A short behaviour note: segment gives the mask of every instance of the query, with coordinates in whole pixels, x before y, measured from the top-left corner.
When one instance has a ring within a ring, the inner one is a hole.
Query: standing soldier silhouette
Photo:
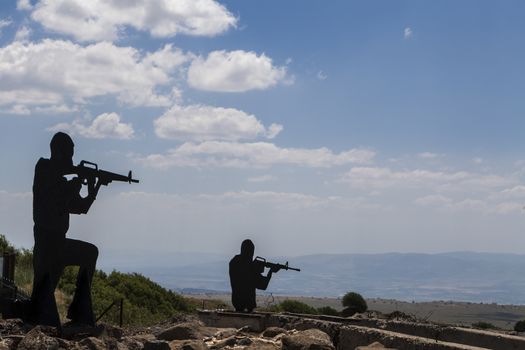
[[[84,199],[80,195],[82,180],[76,177],[68,181],[64,176],[69,173],[73,165],[74,144],[70,136],[59,131],[53,137],[50,144],[51,152],[50,159],[40,158],[36,164],[33,187],[33,203],[34,237],[35,241],[33,262],[34,276],[32,299],[34,323],[61,327],[54,292],[65,266],[75,265],[80,267],[77,278],[76,288],[73,300],[68,310],[67,316],[73,323],[91,325],[95,323],[92,307],[91,294],[91,284],[99,251],[95,245],[78,240],[66,238],[66,234],[69,228],[69,214],[86,214],[96,198],[100,185],[100,181],[88,180],[88,194]]]
[[[266,277],[262,274],[264,270],[264,265],[254,263],[253,257],[255,250],[255,246],[251,240],[247,239],[241,243],[241,253],[233,257],[229,264],[229,272],[232,291],[232,304],[237,312],[252,312],[256,305],[256,289],[266,290],[273,273],[278,271],[271,267]]]

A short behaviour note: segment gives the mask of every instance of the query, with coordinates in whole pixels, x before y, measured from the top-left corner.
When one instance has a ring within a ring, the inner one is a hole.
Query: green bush
[[[367,304],[363,297],[359,294],[354,292],[348,292],[343,296],[342,303],[343,306],[354,310],[359,313],[361,313],[365,312],[368,308]]]
[[[483,329],[496,329],[498,328],[494,325],[488,322],[481,321],[479,322],[473,323],[472,326],[476,328]]]
[[[516,323],[514,327],[514,330],[518,332],[525,332],[525,320],[522,320],[517,322]]]
[[[97,270],[93,280],[92,293],[94,310],[96,315],[100,315],[113,301],[117,300],[124,299],[124,320],[125,324],[140,325],[152,324],[170,318],[178,313],[191,311],[193,307],[185,298],[178,294],[164,288],[142,275],[135,273],[128,274],[114,271],[109,274]],[[118,307],[113,307],[109,313],[104,316],[103,321],[116,323],[118,319]],[[74,280],[70,280],[67,285],[74,285]]]
[[[317,310],[315,308],[308,305],[302,302],[295,300],[285,300],[278,304],[278,309],[282,311],[294,313],[307,314],[317,314]]]
[[[329,306],[325,306],[323,307],[319,307],[317,310],[318,313],[323,315],[338,316],[341,314],[335,309]]]
[[[33,255],[32,250],[22,248],[17,250],[16,250],[15,275],[14,279],[16,284],[22,290],[28,294],[32,293],[31,292],[33,280]]]
[[[0,234],[0,252],[1,254],[6,253],[10,253],[15,251],[15,249],[7,240],[5,236],[6,235]]]

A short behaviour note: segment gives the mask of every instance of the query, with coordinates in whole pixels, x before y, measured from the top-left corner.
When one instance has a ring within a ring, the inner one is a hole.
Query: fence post
[[[122,297],[120,300],[120,307],[119,322],[119,326],[122,327],[123,325],[123,312],[124,304],[124,300]]]

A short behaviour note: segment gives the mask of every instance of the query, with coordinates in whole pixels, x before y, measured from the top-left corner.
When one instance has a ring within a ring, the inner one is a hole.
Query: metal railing
[[[11,298],[15,299],[24,300],[29,300],[30,296],[26,293],[18,288],[15,283],[14,281],[4,277],[0,277],[0,290],[4,293],[9,294]]]
[[[119,310],[119,326],[122,327],[123,323],[123,315],[124,303],[124,299],[122,298],[113,301],[98,317],[95,322],[97,322],[111,310],[114,306],[118,304]]]

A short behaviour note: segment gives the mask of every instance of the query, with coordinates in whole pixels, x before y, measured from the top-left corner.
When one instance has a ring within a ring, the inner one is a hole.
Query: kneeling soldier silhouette
[[[255,246],[251,240],[247,239],[241,243],[241,253],[233,257],[229,264],[229,268],[230,282],[232,290],[232,304],[237,312],[252,312],[256,306],[256,289],[266,290],[273,273],[277,272],[282,269],[288,270],[301,271],[298,269],[289,267],[288,263],[284,264],[280,264],[268,262],[263,258],[259,257],[253,258],[255,250]],[[269,268],[269,271],[265,277],[263,273],[265,268]]]
[[[74,323],[91,325],[95,323],[92,307],[91,294],[91,284],[95,269],[98,254],[98,250],[95,245],[78,240],[65,238],[69,227],[69,214],[86,214],[95,200],[101,184],[93,178],[87,179],[88,194],[84,199],[80,195],[83,180],[77,177],[67,180],[64,176],[71,173],[73,166],[74,143],[67,134],[60,132],[54,135],[50,143],[51,153],[50,159],[40,158],[36,165],[33,187],[33,203],[34,237],[35,241],[33,263],[34,275],[33,290],[31,299],[33,306],[33,321],[39,324],[61,327],[54,292],[65,266],[75,265],[80,267],[77,278],[76,290],[67,315]]]
[[[74,144],[69,135],[58,131],[53,137],[50,144],[51,152],[50,159],[40,158],[36,165],[33,187],[33,213],[35,242],[33,256],[34,279],[31,299],[32,307],[31,320],[39,324],[61,327],[54,292],[64,268],[70,265],[79,266],[75,293],[67,315],[72,323],[90,325],[95,324],[91,298],[91,285],[98,255],[97,247],[87,242],[65,238],[69,227],[69,214],[86,214],[95,200],[101,185],[107,185],[114,181],[138,183],[138,179],[133,179],[131,170],[126,176],[99,169],[97,164],[83,160],[78,166],[73,165]],[[80,195],[82,184],[86,184],[88,192],[86,198]],[[77,174],[73,179],[67,180],[64,175]]]

